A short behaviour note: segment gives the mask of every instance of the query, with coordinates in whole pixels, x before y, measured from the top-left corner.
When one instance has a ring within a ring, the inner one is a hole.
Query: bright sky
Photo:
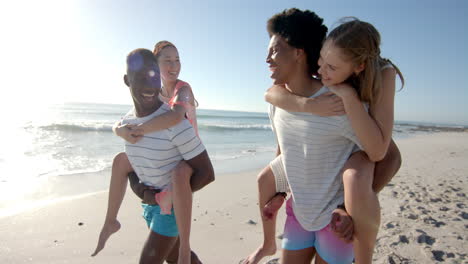
[[[263,99],[263,93],[270,85],[269,73],[265,60],[269,36],[265,30],[267,18],[289,7],[312,10],[322,17],[329,28],[343,16],[355,16],[376,26],[382,37],[382,55],[393,60],[405,75],[407,85],[396,96],[396,120],[468,124],[468,88],[466,77],[468,70],[468,36],[466,29],[468,25],[468,1],[460,0],[436,1],[409,1],[403,0],[385,1],[365,0],[345,1],[325,0],[281,1],[271,0],[205,1],[180,0],[174,1],[138,0],[45,0],[37,1],[12,0],[0,2],[0,26],[2,37],[0,44],[2,87],[1,107],[20,107],[29,111],[39,104],[70,101],[131,104],[129,93],[122,80],[125,69],[125,58],[129,51],[139,47],[151,49],[158,40],[170,40],[178,47],[182,63],[181,79],[189,82],[193,88],[201,108],[266,112],[267,105]]]

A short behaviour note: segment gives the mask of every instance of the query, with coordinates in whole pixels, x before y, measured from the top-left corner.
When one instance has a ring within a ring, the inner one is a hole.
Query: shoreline
[[[447,261],[451,263],[462,263],[468,259],[465,249],[467,237],[466,228],[468,217],[468,177],[468,133],[442,132],[421,135],[396,140],[403,157],[403,166],[392,181],[379,195],[382,211],[382,221],[374,256],[374,263],[432,263],[438,261]],[[56,203],[12,216],[0,218],[0,232],[2,236],[0,243],[0,263],[21,263],[26,261],[36,263],[137,263],[142,246],[148,234],[148,230],[142,217],[138,199],[128,190],[119,217],[123,229],[111,237],[105,249],[95,258],[90,257],[97,241],[99,231],[104,220],[107,197],[106,191],[74,199],[63,200]],[[257,194],[256,177],[260,169],[239,173],[217,175],[215,181],[194,196],[191,244],[204,263],[237,263],[260,245],[262,237],[260,218],[257,205]],[[277,235],[281,235],[286,214],[281,208],[277,223]],[[260,262],[265,264],[268,259],[279,258],[279,250],[275,255]],[[280,250],[281,241],[277,238],[277,245]]]

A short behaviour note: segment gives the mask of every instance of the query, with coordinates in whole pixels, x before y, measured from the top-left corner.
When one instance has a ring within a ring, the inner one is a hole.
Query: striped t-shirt
[[[344,201],[343,185],[340,171],[352,152],[356,150],[357,139],[346,115],[339,116],[323,117],[314,114],[290,112],[270,105],[270,116],[272,127],[276,135],[281,152],[282,161],[293,199],[293,208],[295,216],[304,229],[311,231],[319,230],[326,226],[331,220],[332,211]],[[323,87],[311,97],[315,97],[328,91],[327,87]]]
[[[187,119],[185,119],[176,125],[167,129],[154,132],[144,135],[142,139],[134,144],[126,142],[125,147],[125,151],[134,170],[142,183],[160,189],[164,189],[171,181],[171,172],[181,160],[189,160],[197,156],[205,150],[204,146]],[[121,124],[138,124],[142,123],[171,110],[167,104],[163,103],[161,107],[151,114],[141,118],[137,118],[133,110],[128,113],[122,120]]]

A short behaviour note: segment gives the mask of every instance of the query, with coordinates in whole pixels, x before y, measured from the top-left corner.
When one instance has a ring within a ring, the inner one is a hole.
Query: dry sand
[[[448,263],[468,263],[468,245],[468,208],[467,192],[468,168],[468,132],[452,133],[420,135],[397,141],[403,155],[403,165],[399,173],[380,195],[382,210],[382,222],[374,257],[374,263],[436,263],[440,261]],[[138,199],[128,190],[119,218],[123,228],[109,240],[106,248],[95,258],[90,257],[95,245],[105,212],[107,192],[100,193],[63,201],[44,207],[0,219],[0,263],[137,263],[142,245],[149,232],[142,217]],[[260,170],[230,175],[218,175],[216,181],[195,195],[191,244],[204,263],[237,263],[259,245],[262,235],[257,203],[256,175]],[[280,236],[284,221],[284,208],[280,213],[277,230]],[[263,262],[275,263],[279,253]]]

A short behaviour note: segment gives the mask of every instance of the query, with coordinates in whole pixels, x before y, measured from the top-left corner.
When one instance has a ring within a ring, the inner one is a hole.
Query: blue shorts
[[[328,225],[322,229],[317,231],[308,231],[302,228],[302,227],[295,217],[292,207],[292,199],[289,199],[286,205],[286,209],[287,217],[285,225],[282,243],[282,248],[286,250],[299,250],[307,248],[314,247],[318,255],[329,264],[347,264],[352,263],[354,256],[352,243],[346,243],[338,238],[330,229]]]
[[[164,236],[171,237],[177,237],[179,234],[173,208],[172,210],[172,214],[168,215],[162,215],[161,210],[159,205],[154,205],[142,204],[143,209],[144,209],[143,213],[143,217],[146,221],[149,228],[154,232]]]

